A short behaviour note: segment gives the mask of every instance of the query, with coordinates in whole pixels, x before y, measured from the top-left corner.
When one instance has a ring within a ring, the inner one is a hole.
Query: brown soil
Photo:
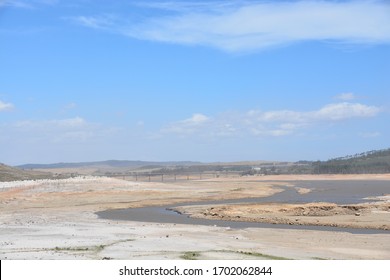
[[[371,203],[348,205],[340,205],[329,203],[286,204],[275,204],[271,203],[259,204],[227,205],[213,205],[177,207],[176,211],[190,215],[191,217],[212,219],[238,221],[256,222],[276,224],[330,226],[335,227],[364,228],[390,230],[390,202],[378,202],[376,203]]]

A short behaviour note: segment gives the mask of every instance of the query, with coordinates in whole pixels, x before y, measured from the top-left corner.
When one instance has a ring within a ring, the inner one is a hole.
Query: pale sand
[[[234,221],[257,222],[264,223],[297,225],[326,226],[348,228],[357,228],[370,229],[389,230],[390,236],[390,201],[389,203],[390,195],[386,200],[382,202],[345,205],[339,205],[332,203],[327,203],[321,202],[317,203],[293,204],[268,203],[258,204],[228,205],[212,205],[190,206],[179,207],[173,208],[177,211],[195,218]]]
[[[105,258],[124,259],[176,259],[188,257],[194,251],[197,259],[243,259],[279,257],[297,259],[390,259],[390,234],[380,234],[370,235],[323,231],[272,229],[262,228],[236,229],[190,225],[159,224],[125,221],[114,221],[98,219],[95,212],[101,210],[154,205],[163,205],[186,201],[222,199],[271,195],[281,190],[272,187],[274,180],[313,180],[313,176],[273,178],[266,177],[224,178],[205,181],[193,181],[174,184],[130,182],[107,178],[92,178],[51,181],[42,181],[24,186],[22,182],[17,186],[5,189],[0,192],[0,259],[101,259]],[[359,179],[390,179],[389,175],[359,175]],[[319,180],[334,179],[334,176],[320,176]],[[349,180],[352,176],[337,176],[337,180],[345,178]]]

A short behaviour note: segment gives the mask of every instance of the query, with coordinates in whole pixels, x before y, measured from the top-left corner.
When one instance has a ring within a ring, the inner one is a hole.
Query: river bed
[[[280,224],[272,224],[252,222],[245,222],[192,218],[171,210],[177,207],[195,205],[211,205],[253,203],[301,203],[326,202],[340,204],[353,204],[374,201],[375,198],[390,193],[390,181],[384,181],[342,180],[338,181],[334,180],[328,181],[295,181],[287,182],[285,187],[276,187],[284,189],[283,191],[268,197],[262,197],[235,199],[212,201],[205,201],[176,204],[154,207],[133,208],[101,211],[96,213],[100,218],[114,220],[123,220],[158,223],[188,224],[236,228],[263,228],[294,229],[315,230],[349,232],[356,234],[389,234],[389,231],[384,230],[347,228],[324,226],[288,225]],[[296,188],[302,188],[310,191],[303,194],[298,192]]]

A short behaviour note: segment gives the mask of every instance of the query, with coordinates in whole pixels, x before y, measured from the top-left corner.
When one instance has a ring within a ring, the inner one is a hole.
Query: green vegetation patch
[[[81,251],[79,252],[84,251],[91,251],[89,250],[93,251],[93,247],[55,247],[54,250],[57,251]]]
[[[187,252],[186,252],[181,256],[180,257],[181,259],[188,260],[197,260],[200,256],[201,254],[199,252],[189,251]]]
[[[55,246],[54,251],[60,251],[79,252],[84,252],[89,251],[93,252],[98,253],[105,249],[107,247],[115,245],[121,243],[125,242],[134,241],[134,239],[124,239],[126,240],[121,240],[111,243],[107,244],[103,244],[94,246],[89,246],[69,247],[56,247]]]

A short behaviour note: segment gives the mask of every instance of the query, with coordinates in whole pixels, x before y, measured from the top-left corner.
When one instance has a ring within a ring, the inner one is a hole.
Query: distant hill
[[[90,162],[68,163],[40,164],[31,164],[21,165],[16,168],[7,167],[1,164],[0,175],[2,181],[29,178],[40,175],[32,174],[33,170],[43,172],[50,172],[56,179],[62,176],[89,175],[117,175],[130,174],[134,172],[138,173],[157,174],[180,174],[209,172],[234,172],[244,175],[267,175],[290,174],[339,174],[390,173],[390,147],[389,149],[375,150],[353,155],[336,158],[325,161],[301,161],[293,163],[289,162],[255,161],[257,162],[227,162],[205,163],[186,161],[157,162],[145,161],[113,160]]]
[[[129,174],[135,173],[140,174],[181,174],[210,172],[214,172],[218,173],[223,172],[245,172],[252,169],[253,166],[277,166],[277,162],[260,161],[252,162],[227,162],[205,163],[189,161],[176,161],[162,162],[140,161],[116,160],[109,160],[107,161],[90,162],[68,163],[40,164],[28,164],[17,166],[19,168],[25,170],[47,171],[52,173],[54,177],[63,176],[90,175],[95,175],[99,176],[103,175],[110,176]]]
[[[358,154],[341,157],[320,162],[320,161],[312,163],[313,173],[318,174],[352,174],[375,173],[390,173],[390,147],[389,149],[377,150],[370,151]]]
[[[152,166],[185,166],[199,164],[201,163],[197,162],[184,161],[180,162],[159,162],[139,161],[117,160],[109,160],[105,161],[89,162],[67,163],[40,164],[28,164],[16,166],[19,168],[24,169],[46,169],[69,168],[102,167],[121,168],[132,168]]]
[[[268,166],[263,167],[259,170],[250,170],[242,174],[261,174],[268,175],[291,174],[376,174],[390,173],[390,147],[389,149],[375,150],[352,155],[345,156],[324,161],[311,161],[303,160],[291,164]]]
[[[50,173],[33,171],[27,171],[5,165],[0,163],[0,182],[12,181],[21,180],[42,179],[47,178],[51,178],[52,175]]]

